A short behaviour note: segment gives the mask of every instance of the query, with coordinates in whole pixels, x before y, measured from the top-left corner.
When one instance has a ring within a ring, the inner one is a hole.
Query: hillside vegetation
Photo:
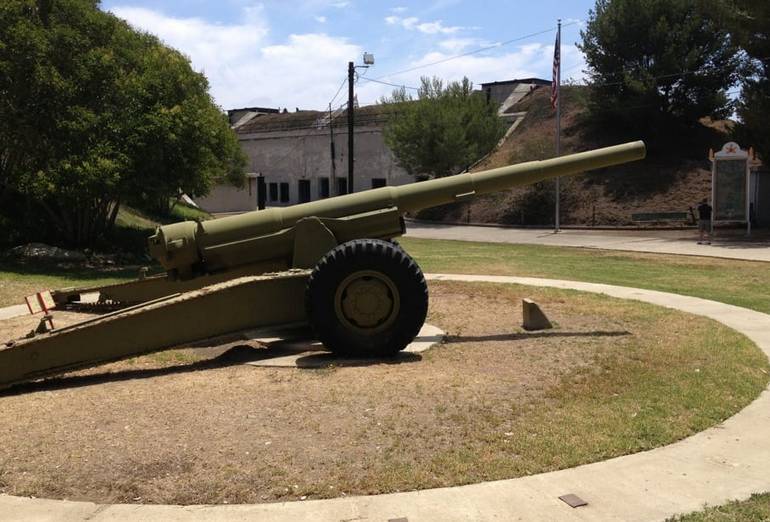
[[[561,223],[568,225],[620,226],[633,224],[632,214],[646,212],[684,212],[708,195],[710,188],[710,163],[708,159],[708,148],[718,149],[727,139],[728,122],[703,121],[688,134],[677,137],[678,143],[668,143],[665,150],[655,146],[649,146],[647,159],[636,163],[598,170],[562,179]],[[549,225],[553,223],[554,203],[554,180],[477,198],[472,202],[447,205],[421,212],[418,218],[435,220],[523,225]],[[471,170],[478,171],[533,160],[546,159],[555,156],[555,113],[550,106],[549,89],[540,87],[512,107],[509,112],[527,111],[520,125],[499,147]],[[562,153],[567,154],[620,143],[628,139],[590,126],[585,122],[586,88],[578,86],[563,86],[562,91]]]

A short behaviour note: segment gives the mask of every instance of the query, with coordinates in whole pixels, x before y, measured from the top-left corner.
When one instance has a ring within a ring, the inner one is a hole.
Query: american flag
[[[551,96],[551,104],[553,109],[555,109],[557,105],[559,95],[560,73],[560,30],[557,33],[555,44],[553,66],[553,74]]]

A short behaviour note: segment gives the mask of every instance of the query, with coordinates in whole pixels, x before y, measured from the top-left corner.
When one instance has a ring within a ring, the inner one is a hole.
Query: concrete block
[[[554,328],[553,326],[538,304],[528,298],[522,299],[523,323],[522,327],[526,330],[541,330]]]

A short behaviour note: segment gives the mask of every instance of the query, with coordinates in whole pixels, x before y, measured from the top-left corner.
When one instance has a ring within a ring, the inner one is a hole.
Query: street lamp
[[[348,181],[347,193],[353,193],[354,189],[354,183],[353,179],[354,173],[354,77],[356,68],[367,68],[374,64],[374,54],[364,52],[363,57],[364,65],[356,66],[352,61],[348,63],[348,89],[349,93],[348,102]]]

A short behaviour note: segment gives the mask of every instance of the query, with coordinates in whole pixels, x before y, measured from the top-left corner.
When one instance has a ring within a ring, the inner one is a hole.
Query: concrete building
[[[249,211],[257,209],[257,173],[250,172],[246,174],[246,180],[243,187],[239,188],[228,184],[217,185],[206,197],[196,198],[195,203],[203,209],[209,212],[218,214],[231,213],[237,213]]]
[[[502,116],[509,113],[509,109],[535,88],[543,86],[550,86],[552,81],[536,78],[527,78],[523,79],[515,79],[511,80],[486,83],[481,83],[481,90],[487,97],[489,101],[499,104],[498,114]]]
[[[341,110],[332,115],[321,111],[290,111],[266,108],[252,107],[227,111],[230,121],[249,160],[247,169],[250,173],[246,185],[241,190],[225,185],[217,186],[209,196],[196,200],[201,207],[212,213],[242,212],[257,209],[257,176],[263,175],[267,193],[266,206],[286,206],[347,193],[348,156],[347,111]],[[355,148],[354,191],[358,191],[388,185],[400,185],[413,182],[414,178],[398,165],[397,160],[385,144],[383,134],[387,115],[381,105],[356,108],[354,135]],[[534,78],[481,84],[481,90],[490,100],[500,104],[499,115],[510,124],[509,134],[525,114],[508,111],[514,104],[538,86],[550,85],[550,81]]]
[[[252,210],[256,208],[256,176],[263,175],[267,192],[267,206],[286,206],[347,193],[348,156],[347,115],[342,111],[330,118],[328,113],[317,111],[297,111],[254,115],[247,121],[234,126],[243,149],[249,158],[248,169],[251,173],[246,187],[239,190],[226,186],[217,186],[208,197],[198,199],[198,204],[209,212],[218,213]],[[374,105],[356,109],[354,135],[356,158],[354,173],[354,190],[358,191],[389,185],[399,185],[412,182],[414,178],[398,165],[394,156],[384,143],[383,132],[386,117],[381,106]]]

